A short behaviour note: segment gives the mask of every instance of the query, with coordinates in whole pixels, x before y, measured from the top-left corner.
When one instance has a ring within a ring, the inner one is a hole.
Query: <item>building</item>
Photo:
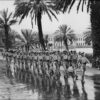
[[[89,45],[85,43],[85,39],[84,34],[76,34],[77,40],[76,42],[75,40],[76,44],[76,48],[81,48],[88,47],[92,47],[92,42],[91,45]]]
[[[92,46],[92,42],[91,45],[89,45],[85,43],[85,39],[84,34],[76,34],[76,38],[77,38],[75,42],[74,40],[72,44],[71,45],[69,41],[68,40],[69,48],[73,49],[74,48],[91,48]],[[51,35],[53,34],[49,35],[49,40],[48,38],[49,42],[48,43],[52,44],[51,48],[50,46],[51,50],[65,50],[65,47],[63,42],[55,42],[54,39],[55,35]]]

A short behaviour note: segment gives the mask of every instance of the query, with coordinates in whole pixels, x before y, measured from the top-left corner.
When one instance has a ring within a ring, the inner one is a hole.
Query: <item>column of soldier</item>
[[[6,58],[7,64],[7,75],[25,83],[29,83],[33,84],[35,88],[43,89],[47,91],[48,90],[55,89],[58,85],[58,87],[60,86],[62,87],[66,85],[69,77],[71,75],[73,80],[76,80],[75,68],[77,68],[77,54],[74,50],[74,52],[70,51],[72,52],[32,52],[28,54],[22,53],[3,53],[4,58]],[[74,70],[72,72],[68,72],[68,68],[72,65]]]

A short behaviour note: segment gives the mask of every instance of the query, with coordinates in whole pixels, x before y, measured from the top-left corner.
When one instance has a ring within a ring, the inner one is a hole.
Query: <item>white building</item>
[[[85,39],[84,34],[76,34],[77,39],[76,44],[76,48],[87,47],[91,47],[92,45],[93,44],[89,45],[85,43]]]
[[[82,48],[91,47],[93,45],[89,45],[85,43],[85,41],[84,34],[76,34],[76,36],[77,40],[72,42],[74,43],[70,45],[69,44],[69,48],[73,49],[74,48]],[[64,50],[65,48],[63,41],[62,43],[60,42],[55,42],[54,39],[55,35],[51,35],[53,34],[49,35],[49,40],[48,38],[50,44],[51,43],[52,44],[51,49],[52,50]],[[71,42],[67,43],[70,44],[70,43]]]

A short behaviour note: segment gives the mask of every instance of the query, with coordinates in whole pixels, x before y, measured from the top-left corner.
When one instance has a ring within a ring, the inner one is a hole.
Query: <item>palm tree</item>
[[[63,41],[64,43],[64,44],[67,50],[68,50],[68,41],[72,42],[70,43],[72,44],[75,39],[76,41],[76,38],[74,32],[71,28],[66,25],[62,25],[58,28],[60,29],[55,32],[60,34],[57,36],[56,37],[56,41],[61,41],[61,45]]]
[[[3,29],[0,29],[0,47],[4,47],[3,36],[4,38],[4,33]]]
[[[87,45],[91,45],[92,38],[91,35],[91,30],[87,31],[84,33],[85,44],[86,43]]]
[[[13,18],[12,17],[12,12],[8,13],[8,9],[1,11],[0,14],[1,14],[0,19],[0,28],[4,30],[5,36],[5,40],[6,42],[5,43],[6,49],[8,52],[9,46],[10,45],[8,41],[9,36],[10,26],[14,25],[14,23],[15,25],[17,21]]]
[[[47,35],[49,34],[45,35],[44,40],[46,48],[48,48],[49,36]]]
[[[10,29],[8,33],[9,34],[8,39],[9,49],[16,47],[16,44],[15,46],[16,42],[16,38],[19,34],[14,30]],[[1,39],[1,40],[3,44],[3,48],[6,44],[6,41],[4,32],[5,32],[3,28],[1,31],[0,29],[0,33],[1,37],[0,35]]]
[[[100,31],[100,1],[96,0],[79,0],[78,6],[77,4],[77,12],[81,6],[83,12],[85,4],[87,7],[87,12],[91,11],[90,12],[91,26],[92,33],[91,34],[93,46],[93,55],[94,57],[99,56],[100,56],[100,33],[99,35]],[[76,0],[54,0],[56,4],[56,8],[58,9],[62,9],[63,12],[66,12],[68,9],[69,13],[71,9],[72,8],[76,1],[78,2],[78,1]],[[89,10],[90,9],[92,10]]]
[[[41,49],[41,45],[39,41],[39,37],[38,32],[33,32],[33,43],[34,49],[38,48],[36,49]]]
[[[15,12],[14,16],[16,17],[20,17],[20,22],[26,17],[29,15],[31,16],[31,23],[33,28],[33,19],[35,19],[35,23],[37,24],[39,33],[39,40],[41,44],[45,51],[45,45],[43,37],[42,22],[42,15],[46,13],[51,21],[52,21],[52,16],[54,16],[57,20],[56,14],[55,16],[55,12],[57,15],[58,11],[55,9],[54,4],[54,3],[50,1],[52,0],[30,0],[26,2],[18,2],[17,4],[17,0],[16,1],[15,6],[16,4]]]
[[[17,41],[17,45],[16,43],[17,47],[21,47],[21,49],[24,48],[26,53],[28,53],[31,48],[32,50],[34,43],[36,43],[35,37],[33,32],[31,31],[33,30],[24,29],[26,30],[21,30],[22,35],[18,35],[17,34],[16,39],[19,39]]]
[[[17,41],[16,40],[19,35],[20,37],[19,33],[14,30],[11,29],[9,32],[9,37],[8,41],[9,41],[11,45],[9,46],[12,48],[16,48],[17,44],[16,46]]]
[[[61,47],[62,49],[63,39],[63,35],[59,34],[58,33],[56,30],[56,34],[54,38],[55,43],[58,42],[56,43],[60,43],[59,46],[59,48],[61,43]]]

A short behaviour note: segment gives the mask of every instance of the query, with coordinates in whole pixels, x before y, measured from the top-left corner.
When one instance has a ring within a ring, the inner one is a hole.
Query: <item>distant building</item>
[[[76,48],[77,48],[90,47],[92,46],[92,42],[91,45],[86,44],[85,41],[84,34],[76,34],[77,39],[76,44]]]
[[[72,44],[71,45],[69,41],[68,45],[69,43],[69,48],[87,48],[87,47],[91,48],[92,46],[92,42],[91,45],[86,44],[85,41],[84,34],[76,34],[76,36],[77,40],[75,42],[74,40]],[[47,42],[52,44],[51,50],[64,50],[65,48],[63,41],[62,43],[60,42],[55,42],[54,39],[55,35],[51,35],[53,34],[49,35],[49,39],[47,40],[50,42]]]

